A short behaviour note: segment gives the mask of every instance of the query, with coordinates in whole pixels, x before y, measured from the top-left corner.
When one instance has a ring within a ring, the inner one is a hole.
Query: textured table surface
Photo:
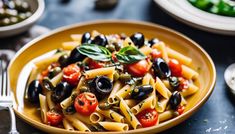
[[[119,4],[114,9],[106,11],[99,11],[94,9],[94,0],[72,0],[67,3],[62,3],[58,0],[46,0],[46,9],[44,14],[37,24],[53,29],[58,27],[75,23],[99,19],[127,19],[147,21],[163,25],[178,31],[189,37],[201,45],[211,56],[215,64],[217,72],[217,82],[214,91],[209,99],[202,108],[199,109],[197,113],[179,125],[172,128],[162,133],[165,134],[201,134],[205,133],[222,134],[235,134],[235,99],[228,91],[223,77],[224,71],[229,64],[235,62],[235,37],[229,36],[225,36],[204,32],[188,26],[174,19],[165,13],[151,0],[119,0]],[[17,50],[21,47],[20,43],[10,43],[14,40],[18,40],[24,34],[17,37],[12,37],[5,39],[0,39],[0,49],[8,49]],[[27,124],[17,117],[17,128],[22,134],[35,133],[33,134],[44,133],[39,130]],[[0,111],[0,133],[4,134],[8,132],[10,123],[8,113],[7,111]]]

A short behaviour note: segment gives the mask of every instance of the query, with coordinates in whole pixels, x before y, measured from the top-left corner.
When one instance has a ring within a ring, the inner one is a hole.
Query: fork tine
[[[6,80],[6,87],[7,91],[6,95],[9,96],[10,96],[11,92],[10,88],[9,87],[9,82],[7,68],[6,70],[6,78],[5,76]]]
[[[3,64],[1,58],[0,60],[0,72],[1,78],[0,85],[1,83],[0,89],[1,87],[0,92],[0,96],[4,95],[3,94],[3,83],[4,85],[3,80],[4,80],[3,77],[4,77],[3,74]]]

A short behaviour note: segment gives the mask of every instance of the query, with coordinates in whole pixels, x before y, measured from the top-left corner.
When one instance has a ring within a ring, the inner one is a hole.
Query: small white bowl
[[[27,2],[28,2],[30,6],[33,13],[30,17],[18,23],[12,25],[6,26],[4,26],[0,27],[0,36],[1,38],[4,37],[15,35],[23,32],[27,30],[32,27],[41,16],[42,15],[45,8],[45,4],[44,0],[23,0]]]

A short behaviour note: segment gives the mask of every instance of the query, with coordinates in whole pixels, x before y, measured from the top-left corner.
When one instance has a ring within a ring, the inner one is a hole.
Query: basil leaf
[[[108,49],[107,49],[104,47],[93,44],[82,44],[81,46],[77,48],[80,53],[87,56],[92,59],[94,60],[101,61],[109,61],[111,60],[111,56],[112,56]]]
[[[116,56],[117,60],[122,63],[130,64],[144,59],[146,58],[146,56],[136,48],[132,46],[128,46],[123,48],[116,54]]]

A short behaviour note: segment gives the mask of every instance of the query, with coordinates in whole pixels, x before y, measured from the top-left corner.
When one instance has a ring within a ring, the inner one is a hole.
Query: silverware
[[[11,94],[10,87],[9,89],[8,83],[7,68],[8,62],[4,62],[4,60],[0,59],[0,77],[1,75],[0,80],[0,106],[3,107],[8,108],[10,113],[11,121],[11,131],[10,129],[9,134],[19,134],[19,133],[16,128],[16,122],[15,115],[13,109],[13,100]]]

